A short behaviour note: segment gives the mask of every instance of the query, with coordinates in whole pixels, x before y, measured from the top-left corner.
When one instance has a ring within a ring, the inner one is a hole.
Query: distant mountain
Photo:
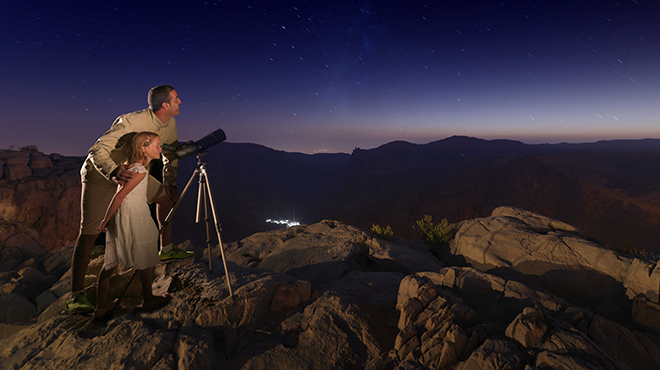
[[[516,206],[572,223],[600,242],[616,247],[638,247],[660,253],[659,234],[655,230],[660,217],[660,170],[660,139],[602,141],[595,143],[530,145],[511,140],[486,140],[463,136],[455,136],[426,144],[395,141],[370,150],[355,149],[352,154],[316,154],[288,153],[253,144],[224,143],[212,148],[205,158],[224,240],[234,241],[257,232],[279,227],[265,222],[268,218],[295,219],[304,223],[311,223],[330,218],[357,225],[368,230],[375,223],[393,226],[396,235],[414,237],[412,225],[426,213],[455,222],[478,216],[486,216],[498,205]],[[198,184],[194,182],[175,217],[175,239],[177,228],[200,230],[198,243],[206,238],[203,226],[194,224]],[[179,187],[180,192],[196,166],[196,158],[180,160]]]

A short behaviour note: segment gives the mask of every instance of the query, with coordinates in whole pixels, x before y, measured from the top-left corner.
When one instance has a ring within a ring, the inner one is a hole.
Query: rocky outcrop
[[[428,247],[422,247],[417,243],[406,243],[402,241],[397,244],[374,237],[355,227],[330,220],[325,220],[315,224],[259,233],[237,242],[227,244],[225,253],[227,260],[246,267],[263,268],[284,273],[312,282],[315,286],[331,282],[356,269],[399,272],[406,273],[421,271],[436,271],[445,266],[442,262],[431,256]],[[220,252],[217,246],[212,253],[219,258]]]
[[[21,322],[31,318],[55,299],[45,302],[43,293],[59,280],[70,267],[71,248],[64,248],[52,253],[47,253],[36,230],[28,225],[15,221],[0,221],[0,324],[11,324]]]
[[[579,230],[560,221],[522,210],[509,207],[501,207],[494,210],[490,217],[469,220],[462,222],[451,245],[451,254],[462,259],[472,267],[504,277],[514,279],[541,290],[548,290],[576,304],[623,323],[635,322],[640,325],[660,332],[660,311],[658,307],[660,296],[660,270],[656,264],[621,255],[581,236]]]
[[[583,309],[572,306],[559,298],[533,290],[516,282],[506,280],[468,268],[446,268],[437,273],[424,273],[408,276],[402,280],[399,290],[397,307],[401,311],[394,349],[382,353],[365,367],[370,370],[400,368],[421,369],[524,369],[654,369],[660,367],[660,352],[656,337],[631,331],[620,325]]]
[[[81,316],[66,316],[61,313],[69,294],[70,272],[39,296],[42,303],[23,321],[0,327],[0,356],[3,368],[29,369],[40,368],[229,369],[478,369],[654,369],[660,367],[660,338],[647,327],[624,325],[552,293],[533,287],[542,283],[525,284],[521,272],[509,272],[511,279],[469,267],[445,267],[427,249],[411,241],[385,242],[356,228],[328,219],[316,224],[261,233],[224,247],[228,273],[224,271],[219,245],[211,250],[211,263],[205,258],[160,264],[155,270],[158,277],[152,286],[156,294],[170,293],[174,299],[166,306],[151,313],[140,310],[140,286],[131,269],[111,278],[111,297],[117,297],[126,286],[126,294],[108,322]],[[528,231],[524,240],[533,240],[533,235],[561,234],[579,238],[577,229],[533,214],[523,223],[525,211],[501,209],[506,219]],[[642,272],[621,274],[629,281],[627,291],[651,294],[652,272],[647,280]],[[89,298],[95,298],[95,281],[103,263],[103,256],[92,258],[85,283]],[[649,317],[649,306],[635,306],[639,317]],[[587,265],[591,270],[606,262],[607,253],[596,254],[605,260]],[[54,268],[61,256],[43,264]],[[34,271],[25,269],[25,280],[35,276]],[[649,266],[631,261],[641,269]],[[567,264],[569,272],[579,266]],[[503,262],[512,256],[503,252]],[[504,247],[494,245],[488,252]],[[643,295],[632,293],[637,301]],[[490,269],[498,274],[505,269]]]
[[[50,251],[66,246],[72,246],[78,233],[80,216],[80,193],[81,187],[79,171],[84,158],[80,157],[63,157],[53,153],[49,156],[37,152],[1,150],[0,155],[0,161],[4,162],[3,167],[3,173],[0,179],[0,219],[4,220],[21,222],[37,230],[44,246]]]

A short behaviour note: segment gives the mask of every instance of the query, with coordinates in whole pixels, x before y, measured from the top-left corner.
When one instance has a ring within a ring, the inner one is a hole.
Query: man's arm
[[[98,140],[89,150],[89,157],[97,170],[105,177],[109,180],[112,180],[112,177],[117,175],[119,167],[115,161],[111,158],[110,154],[115,148],[120,138],[129,132],[124,123],[122,117],[118,117],[115,121],[110,129],[102,136]]]

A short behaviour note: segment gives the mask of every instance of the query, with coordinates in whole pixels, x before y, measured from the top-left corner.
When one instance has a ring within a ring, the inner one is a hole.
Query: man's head
[[[156,112],[163,108],[163,103],[169,103],[172,98],[170,94],[175,89],[171,86],[167,85],[159,85],[149,90],[148,97],[148,104],[152,111]]]

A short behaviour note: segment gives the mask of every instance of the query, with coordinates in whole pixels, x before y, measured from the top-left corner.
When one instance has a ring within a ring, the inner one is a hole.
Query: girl
[[[123,186],[119,185],[118,190],[110,204],[103,220],[97,229],[101,231],[107,231],[106,240],[105,260],[102,272],[98,275],[97,294],[97,307],[93,316],[97,318],[103,316],[115,306],[107,301],[110,279],[117,271],[119,264],[123,269],[134,268],[139,272],[143,293],[143,309],[149,311],[168,302],[172,298],[168,295],[161,297],[152,296],[152,270],[160,261],[157,244],[159,235],[158,230],[151,216],[147,201],[148,166],[152,159],[160,158],[161,150],[161,141],[157,134],[150,132],[139,132],[133,138],[129,155],[125,164],[132,165],[130,169],[134,174]]]

